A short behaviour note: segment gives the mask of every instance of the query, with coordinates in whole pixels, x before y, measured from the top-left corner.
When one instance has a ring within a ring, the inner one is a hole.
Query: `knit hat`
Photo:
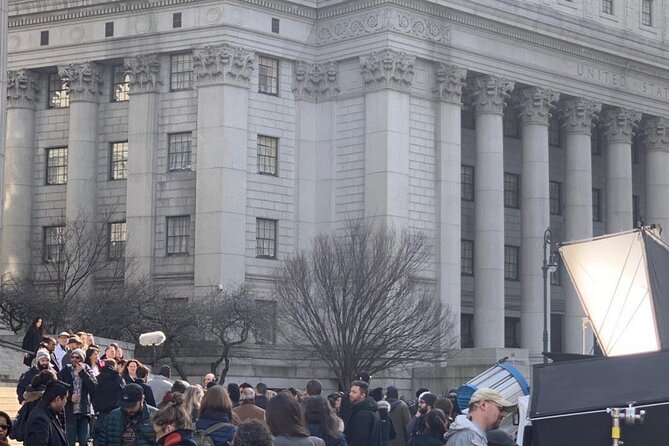
[[[429,406],[434,407],[437,397],[435,394],[427,392],[424,393],[419,396],[419,400],[424,401]]]
[[[73,355],[78,355],[82,360],[82,361],[86,358],[85,353],[83,350],[84,349],[75,349],[71,351],[70,357]]]
[[[45,349],[39,349],[36,353],[36,362],[38,362],[41,360],[39,359],[45,358],[50,359],[50,355],[48,351]]]

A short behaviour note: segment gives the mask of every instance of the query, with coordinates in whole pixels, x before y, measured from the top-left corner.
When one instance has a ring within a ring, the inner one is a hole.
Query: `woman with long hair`
[[[311,435],[305,425],[303,413],[297,400],[288,393],[283,392],[268,401],[266,412],[266,421],[274,437],[273,446],[325,446],[325,442],[320,438]]]
[[[306,399],[304,405],[305,420],[311,435],[316,436],[324,440],[326,446],[346,446],[346,442],[344,434],[340,430],[340,419],[336,414],[334,409],[330,404],[327,399],[321,396],[313,396]]]
[[[199,414],[199,412],[201,401],[204,395],[204,391],[200,385],[193,385],[188,387],[184,393],[184,408],[186,412],[190,414],[193,422],[195,423]]]
[[[192,438],[193,435],[192,424],[190,416],[183,408],[183,395],[174,395],[170,402],[154,414],[152,418],[153,428],[156,434],[156,440],[159,446],[196,446],[196,442]]]
[[[24,364],[30,368],[32,365],[32,361],[35,357],[35,353],[40,346],[43,337],[44,327],[43,318],[38,317],[33,320],[31,326],[27,329],[22,342],[22,349],[23,349],[32,353],[24,353]]]
[[[196,429],[199,431],[210,431],[209,436],[216,446],[227,446],[233,439],[237,429],[233,424],[232,403],[225,388],[218,385],[209,388],[200,402],[199,416],[196,423]]]
[[[236,407],[240,405],[240,400],[241,394],[240,389],[238,384],[234,383],[229,383],[227,386],[227,391],[231,401],[232,401],[233,407]]]
[[[126,384],[135,382],[137,378],[136,374],[137,370],[142,364],[138,360],[134,359],[130,359],[124,364],[121,375],[125,379]]]
[[[100,373],[99,352],[99,348],[95,345],[89,345],[85,352],[86,357],[84,362],[90,367],[94,376],[96,376]]]

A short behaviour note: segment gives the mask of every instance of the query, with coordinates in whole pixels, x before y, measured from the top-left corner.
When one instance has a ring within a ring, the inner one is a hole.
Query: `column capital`
[[[605,134],[608,141],[614,141],[623,142],[631,144],[633,132],[641,118],[641,113],[631,109],[615,107],[605,109],[602,113],[602,117],[604,121]]]
[[[103,82],[102,71],[98,65],[92,62],[87,62],[83,63],[76,63],[58,67],[58,75],[69,83],[70,95],[70,102],[83,101],[97,102],[102,93],[102,88]]]
[[[542,124],[547,126],[551,115],[551,110],[555,108],[555,102],[559,100],[559,95],[552,90],[541,87],[527,87],[518,90],[518,107],[522,124]]]
[[[643,122],[643,134],[645,138],[646,146],[648,150],[660,150],[669,151],[669,119],[662,117],[654,116],[650,116]]]
[[[8,71],[7,76],[7,106],[10,108],[34,108],[38,100],[39,88],[39,75],[33,71],[27,70],[19,70],[17,71]]]
[[[255,61],[255,53],[240,47],[234,47],[227,45],[221,45],[219,46],[207,46],[193,50],[193,69],[196,86],[203,86],[221,84],[233,85],[248,88],[250,85],[251,75],[253,71],[253,65]]]
[[[436,99],[457,104],[461,104],[462,94],[462,89],[465,84],[465,79],[467,70],[458,66],[450,64],[438,63],[436,66],[436,86],[432,89]]]
[[[570,98],[563,101],[562,106],[562,124],[566,132],[577,133],[585,133],[590,134],[593,120],[597,118],[601,108],[602,104],[589,99],[581,98]]]
[[[136,93],[157,92],[159,87],[162,83],[159,77],[160,69],[160,60],[157,54],[144,54],[124,59],[124,69],[129,78],[130,94]]]
[[[504,107],[506,99],[509,98],[510,94],[514,87],[515,83],[505,78],[491,75],[480,75],[473,78],[473,91],[475,111],[476,114],[503,114]]]
[[[323,64],[310,64],[304,61],[295,61],[294,66],[293,89],[293,93],[297,99],[309,100],[316,101],[322,99],[334,98],[340,91],[338,87],[337,80],[338,67],[335,61]]]
[[[372,52],[369,56],[360,56],[361,71],[365,86],[365,91],[371,91],[386,88],[399,89],[404,91],[408,91],[413,83],[415,56],[409,56],[404,52],[399,52],[387,49],[380,52]]]

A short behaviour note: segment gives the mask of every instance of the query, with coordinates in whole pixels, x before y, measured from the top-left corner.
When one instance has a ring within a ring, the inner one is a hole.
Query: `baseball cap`
[[[129,408],[134,406],[140,401],[141,401],[144,395],[144,391],[142,387],[138,384],[134,383],[130,383],[123,388],[121,392],[121,396],[117,404],[122,408]]]
[[[65,332],[61,332],[58,336],[59,338],[62,337],[67,337],[69,339],[71,335],[70,334],[70,333],[63,331]]]
[[[503,398],[501,394],[494,390],[489,388],[480,388],[473,394],[470,400],[470,404],[485,401],[489,401],[494,403],[499,406],[505,411],[511,411],[516,405]]]

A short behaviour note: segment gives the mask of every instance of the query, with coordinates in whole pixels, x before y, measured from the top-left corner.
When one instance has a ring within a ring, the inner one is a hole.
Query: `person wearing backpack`
[[[194,439],[198,446],[226,446],[231,445],[237,428],[232,423],[233,418],[232,411],[232,403],[225,388],[219,385],[215,385],[207,390],[200,404],[199,417],[196,422]]]
[[[44,393],[47,384],[58,380],[55,372],[50,369],[40,371],[38,375],[34,376],[31,382],[26,389],[23,395],[24,399],[24,403],[19,410],[15,419],[11,430],[8,434],[11,439],[22,442],[24,441],[28,417],[33,408],[39,403]]]

